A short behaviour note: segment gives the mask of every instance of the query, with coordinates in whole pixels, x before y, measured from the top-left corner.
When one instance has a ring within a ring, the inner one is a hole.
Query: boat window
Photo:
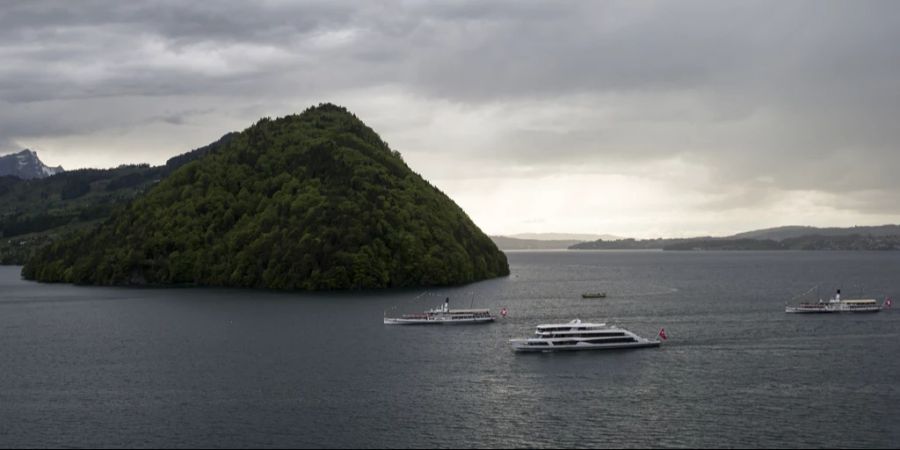
[[[633,343],[637,341],[631,337],[621,337],[619,338],[595,339],[588,340],[584,341],[591,344],[603,344],[624,343]]]

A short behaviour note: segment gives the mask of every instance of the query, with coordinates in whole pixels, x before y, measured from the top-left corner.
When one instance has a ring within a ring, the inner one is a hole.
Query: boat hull
[[[882,307],[878,306],[874,307],[858,308],[825,307],[801,307],[803,306],[793,307],[790,306],[785,308],[785,313],[796,314],[820,314],[843,313],[876,313],[881,311]]]
[[[488,318],[446,319],[415,319],[393,318],[384,318],[384,324],[387,325],[459,325],[474,324],[489,323],[495,321],[495,317],[486,317]]]
[[[529,345],[529,339],[513,339],[509,341],[516,352],[549,352],[568,351],[597,350],[615,350],[641,348],[658,347],[661,345],[661,341],[646,341],[625,343],[593,344],[582,342],[576,344],[556,345]]]

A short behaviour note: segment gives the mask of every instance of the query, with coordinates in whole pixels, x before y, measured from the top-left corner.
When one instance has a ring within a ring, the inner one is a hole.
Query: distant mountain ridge
[[[879,226],[857,226],[845,228],[837,227],[833,227],[821,228],[809,226],[785,226],[751,231],[737,234],[728,237],[725,239],[767,239],[779,241],[806,236],[837,236],[858,235],[882,237],[887,236],[895,236],[900,235],[900,225],[883,225]]]
[[[574,245],[585,241],[577,240],[550,240],[528,239],[522,239],[503,236],[490,236],[491,240],[496,244],[499,249],[504,250],[565,250]]]
[[[505,235],[503,236],[516,239],[527,240],[562,241],[594,241],[599,239],[608,240],[619,240],[623,237],[607,234],[591,234],[569,233],[519,233],[517,234]]]
[[[806,251],[815,250],[840,251],[893,251],[900,250],[900,235],[886,236],[879,236],[852,234],[850,235],[835,235],[831,236],[809,235],[788,238],[783,240],[761,239],[701,239],[691,240],[666,246],[663,250],[700,250],[704,251],[715,250],[802,250]]]
[[[821,228],[806,226],[789,226],[750,231],[725,237],[704,237],[669,239],[645,239],[641,240],[629,239],[605,241],[601,240],[576,244],[569,248],[575,250],[629,249],[694,250],[839,250],[865,251],[900,250],[900,225],[882,225],[880,226],[858,226],[846,228],[833,227]]]
[[[37,153],[29,149],[25,149],[17,153],[0,156],[0,176],[13,176],[25,180],[45,178],[65,171],[62,166],[52,167],[46,165],[38,158]]]

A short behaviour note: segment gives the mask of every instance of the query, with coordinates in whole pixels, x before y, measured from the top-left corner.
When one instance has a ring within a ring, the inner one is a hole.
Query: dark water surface
[[[42,285],[19,280],[18,267],[0,267],[0,446],[155,447],[211,446],[438,447],[526,446],[533,447],[713,447],[899,447],[900,435],[900,309],[869,315],[785,315],[785,300],[820,283],[823,297],[840,285],[847,297],[900,297],[900,253],[786,252],[671,253],[667,252],[509,252],[512,276],[454,289],[439,289],[417,300],[418,291],[315,295],[214,289],[127,289]],[[516,355],[506,340],[531,334],[536,324],[577,318],[615,323],[649,337],[665,326],[670,340],[660,348],[628,351]],[[382,324],[383,311],[397,305],[400,312],[422,311],[451,295],[454,307],[469,307],[474,292],[476,307],[509,308],[509,318],[490,325],[446,327],[390,327]],[[610,299],[582,300],[584,291],[608,291]]]

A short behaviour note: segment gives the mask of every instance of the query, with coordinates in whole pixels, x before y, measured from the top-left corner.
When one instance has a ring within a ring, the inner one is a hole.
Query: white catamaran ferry
[[[608,326],[604,323],[583,323],[578,318],[568,323],[562,324],[546,324],[538,325],[535,333],[535,337],[523,339],[511,339],[510,342],[514,350],[520,352],[544,352],[568,350],[594,350],[651,347],[657,347],[661,344],[660,340],[652,340],[641,337],[627,330],[613,326]],[[664,329],[660,329],[659,337],[665,341],[666,337]]]
[[[841,313],[845,312],[854,313],[875,313],[891,306],[892,301],[888,298],[880,305],[876,299],[841,299],[841,291],[838,289],[836,295],[830,299],[826,300],[821,299],[817,302],[804,302],[794,305],[785,307],[785,313]]]
[[[389,325],[414,325],[437,324],[463,324],[486,323],[493,322],[496,318],[491,314],[489,309],[460,309],[452,310],[449,306],[449,297],[442,306],[430,310],[422,313],[410,314],[405,314],[400,317],[392,318],[384,316],[384,324]]]

